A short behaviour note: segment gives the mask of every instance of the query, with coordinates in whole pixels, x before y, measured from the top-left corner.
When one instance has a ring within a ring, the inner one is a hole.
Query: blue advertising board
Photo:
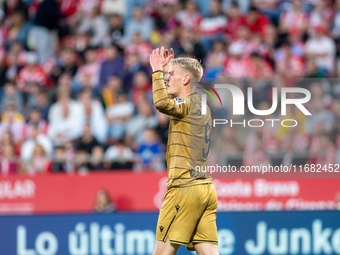
[[[108,215],[96,214],[11,216],[0,216],[0,255],[7,255],[102,255],[135,255],[152,254],[155,246],[155,232],[158,213],[117,213]],[[219,249],[220,255],[235,254],[340,254],[340,211],[298,211],[296,212],[234,212],[217,214],[217,221],[219,240]],[[192,254],[186,251],[185,247],[181,247],[178,254]]]

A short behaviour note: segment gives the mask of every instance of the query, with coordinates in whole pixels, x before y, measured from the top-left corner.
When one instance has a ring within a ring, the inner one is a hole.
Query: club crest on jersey
[[[180,104],[185,103],[185,100],[181,98],[174,98],[174,99],[176,103],[176,104]]]

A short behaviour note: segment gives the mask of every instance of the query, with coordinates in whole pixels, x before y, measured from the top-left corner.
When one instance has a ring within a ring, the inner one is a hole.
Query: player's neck
[[[182,97],[189,96],[192,92],[190,88],[191,88],[189,84],[188,86],[185,86],[184,89],[183,89],[178,97]]]

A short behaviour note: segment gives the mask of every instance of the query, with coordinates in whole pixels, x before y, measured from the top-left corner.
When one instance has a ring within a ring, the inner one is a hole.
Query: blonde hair
[[[203,70],[202,66],[198,60],[193,58],[185,57],[180,57],[170,61],[169,64],[170,66],[175,65],[177,65],[181,67],[190,72],[193,76],[193,78],[198,79],[196,80],[200,81],[203,75]]]

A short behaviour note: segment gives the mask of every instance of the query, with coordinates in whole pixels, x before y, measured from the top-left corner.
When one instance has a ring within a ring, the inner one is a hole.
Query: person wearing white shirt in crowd
[[[86,122],[90,123],[91,128],[95,137],[100,143],[105,143],[107,136],[108,125],[106,119],[104,110],[102,104],[98,101],[92,98],[92,92],[90,88],[85,88],[81,93],[78,100],[81,106],[81,117],[82,117],[81,121],[82,127]],[[83,129],[81,129],[81,133],[83,133]]]
[[[49,111],[48,117],[49,121],[49,125],[48,134],[52,139],[56,145],[62,145],[64,142],[75,139],[81,136],[85,117],[84,112],[80,103],[70,99],[69,91],[60,91],[58,97],[58,101],[52,105]]]
[[[26,140],[23,144],[21,148],[21,153],[20,153],[22,161],[27,161],[31,159],[33,155],[34,150],[37,144],[41,145],[43,148],[45,152],[48,157],[52,156],[53,146],[51,139],[46,135],[39,133],[39,129],[37,125],[34,125],[31,130],[31,138]]]
[[[306,56],[310,59],[314,60],[318,68],[325,71],[330,75],[334,72],[335,60],[336,47],[334,41],[329,37],[325,35],[325,27],[319,25],[314,28],[316,34],[311,38],[307,40],[305,48],[306,48]]]
[[[125,133],[127,123],[129,119],[130,119],[134,112],[134,107],[133,103],[127,100],[127,94],[122,92],[120,92],[117,96],[117,103],[107,108],[106,113],[107,119],[109,123],[110,126],[109,131],[109,135],[111,138],[115,138],[119,139],[122,138]]]
[[[105,17],[106,16],[100,15],[100,11],[99,7],[93,7],[91,11],[91,14],[89,18],[86,18],[82,19],[82,22],[78,28],[78,32],[81,33],[89,33],[92,35],[90,41],[91,46],[96,47],[100,46],[100,45],[105,37],[109,29],[108,23]]]
[[[158,122],[156,116],[152,113],[152,109],[150,103],[146,101],[141,101],[137,106],[137,108],[138,114],[130,119],[129,123],[128,123],[126,131],[127,131],[127,136],[128,142],[131,146],[131,140],[133,140],[136,144],[140,144],[143,140],[143,133],[146,128],[154,128],[157,126]]]
[[[110,162],[110,168],[113,169],[131,169],[134,157],[134,154],[130,147],[124,145],[124,140],[120,139],[117,145],[110,146],[106,151],[104,155],[104,160]]]

